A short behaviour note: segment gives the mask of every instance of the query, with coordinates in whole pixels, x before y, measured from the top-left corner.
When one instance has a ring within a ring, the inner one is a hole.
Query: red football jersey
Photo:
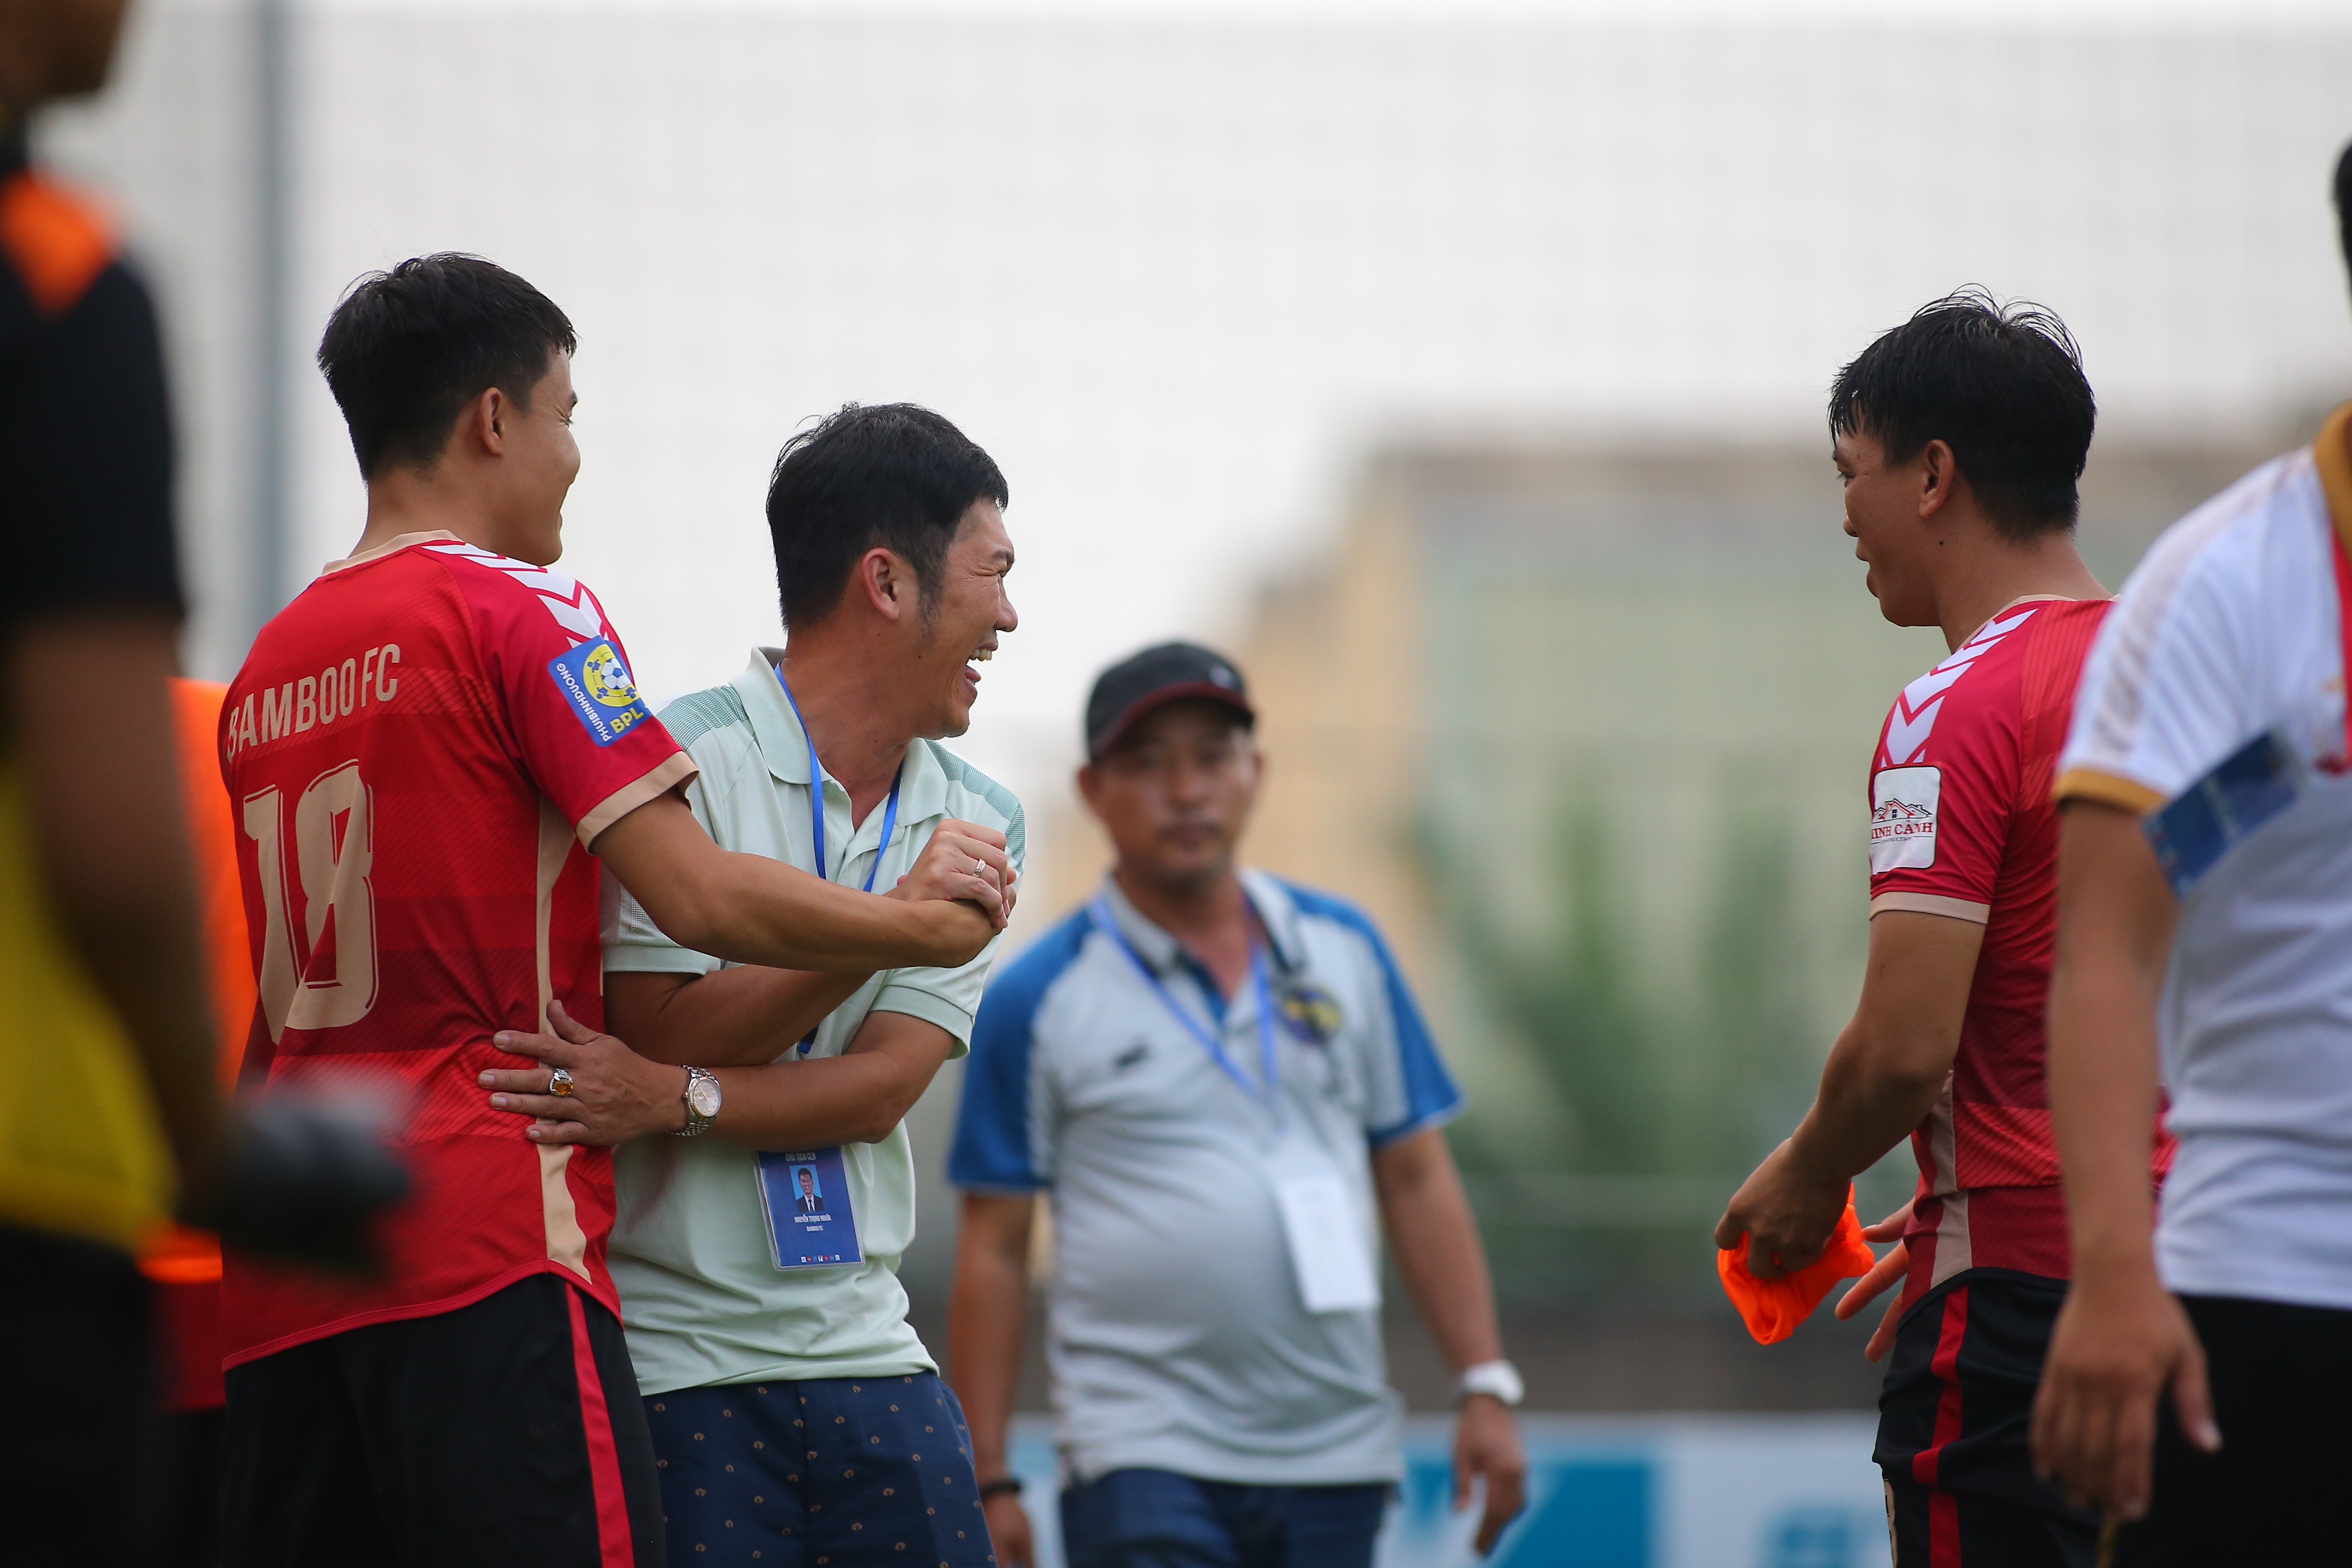
[[[530,1143],[522,1118],[489,1109],[478,1073],[528,1064],[490,1046],[495,1030],[541,1027],[551,998],[591,1027],[602,1023],[597,864],[583,847],[622,816],[693,776],[693,764],[636,696],[625,658],[593,595],[568,577],[435,533],[409,535],[331,567],[264,628],[227,695],[219,732],[224,774],[240,828],[239,868],[260,1000],[246,1065],[278,1084],[339,1074],[394,1079],[410,1096],[400,1137],[415,1190],[378,1232],[390,1267],[368,1283],[330,1280],[230,1256],[224,1279],[224,1327],[230,1364],[366,1323],[451,1310],[540,1270],[563,1273],[618,1310],[604,1255],[614,1207],[609,1151]]]
[[[1906,1303],[1964,1269],[1990,1266],[2063,1279],[2071,1274],[2067,1226],[2045,1093],[2045,1015],[2055,935],[2057,816],[2050,795],[2081,668],[2109,602],[2035,599],[2009,605],[1962,647],[1900,693],[1883,728],[1870,776],[1872,913],[1904,909],[1974,921],[1986,925],[1951,1076],[1938,1101],[1911,1137],[1921,1177],[1909,1232]],[[2159,1136],[2158,1168],[2169,1162],[2169,1140]]]

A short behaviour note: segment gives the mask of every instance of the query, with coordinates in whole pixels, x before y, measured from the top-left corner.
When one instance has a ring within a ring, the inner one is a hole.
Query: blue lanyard
[[[812,736],[780,668],[777,671],[778,681],[803,731],[809,761],[812,834],[816,873],[821,879],[831,879],[827,857],[823,783],[824,777]],[[879,841],[861,891],[872,892],[881,860],[891,840],[898,807],[900,784],[904,770],[903,760],[898,777],[895,777],[888,795]]]
[[[825,816],[823,785],[824,776],[812,736],[780,667],[776,677],[803,731],[808,754],[812,834],[816,875],[830,881],[829,863],[826,852]],[[861,891],[872,892],[881,861],[892,839],[905,765],[903,762],[898,775],[895,777],[887,798],[879,840]],[[814,1044],[815,1029],[798,1042],[799,1054],[805,1056]]]
[[[1250,1098],[1264,1101],[1279,1121],[1281,1116],[1276,1051],[1273,1025],[1274,1007],[1263,951],[1254,943],[1251,952],[1251,976],[1255,995],[1263,1085],[1254,1085],[1224,1049],[1220,1031],[1209,1027],[1182,1006],[1118,926],[1106,897],[1098,894],[1090,906],[1091,919],[1122,953],[1165,1007],[1205,1049],[1222,1071]]]

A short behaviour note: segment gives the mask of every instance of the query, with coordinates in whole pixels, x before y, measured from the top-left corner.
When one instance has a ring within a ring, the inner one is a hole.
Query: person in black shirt
[[[116,256],[105,223],[81,200],[27,165],[26,114],[45,100],[96,89],[105,79],[122,6],[106,0],[16,0],[0,7],[0,672],[8,698],[0,707],[0,1559],[28,1563],[146,1560],[170,1505],[161,1493],[147,1295],[131,1252],[171,1208],[176,1189],[205,1194],[223,1125],[167,691],[183,609],[173,528],[171,432],[156,320],[144,289]]]
[[[398,1194],[401,1176],[377,1148],[309,1110],[262,1111],[232,1127],[221,1100],[169,689],[183,609],[173,530],[172,436],[155,311],[95,208],[27,163],[26,116],[44,102],[97,90],[110,67],[125,0],[0,0],[0,1563],[101,1564],[154,1561],[172,1507],[160,1482],[148,1300],[131,1253],[174,1210],[247,1244],[297,1256],[352,1258],[363,1218]]]

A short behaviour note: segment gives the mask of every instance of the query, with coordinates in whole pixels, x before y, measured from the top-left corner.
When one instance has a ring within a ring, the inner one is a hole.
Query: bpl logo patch
[[[1932,868],[1936,862],[1936,836],[1940,791],[1940,768],[1934,766],[1911,766],[1883,769],[1872,778],[1873,814],[1869,849],[1870,869],[1875,875],[1898,869]]]
[[[650,717],[639,700],[631,675],[610,642],[602,639],[583,644],[550,662],[548,670],[595,744],[607,747]]]
[[[1309,982],[1293,981],[1284,984],[1276,996],[1276,1010],[1286,1029],[1304,1044],[1325,1047],[1337,1036],[1342,1021],[1340,1007],[1328,991]]]

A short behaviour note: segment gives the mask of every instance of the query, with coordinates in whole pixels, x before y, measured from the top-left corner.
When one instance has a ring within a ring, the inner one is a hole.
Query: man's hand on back
[[[552,1034],[501,1032],[493,1040],[499,1051],[537,1058],[541,1065],[530,1068],[485,1071],[478,1079],[481,1088],[492,1090],[491,1108],[536,1119],[524,1131],[536,1143],[613,1145],[647,1133],[676,1132],[685,1124],[683,1068],[647,1061],[614,1036],[588,1029],[571,1017],[559,1001],[547,1006]],[[552,1069],[559,1068],[573,1073],[572,1093],[562,1097],[549,1092]]]

